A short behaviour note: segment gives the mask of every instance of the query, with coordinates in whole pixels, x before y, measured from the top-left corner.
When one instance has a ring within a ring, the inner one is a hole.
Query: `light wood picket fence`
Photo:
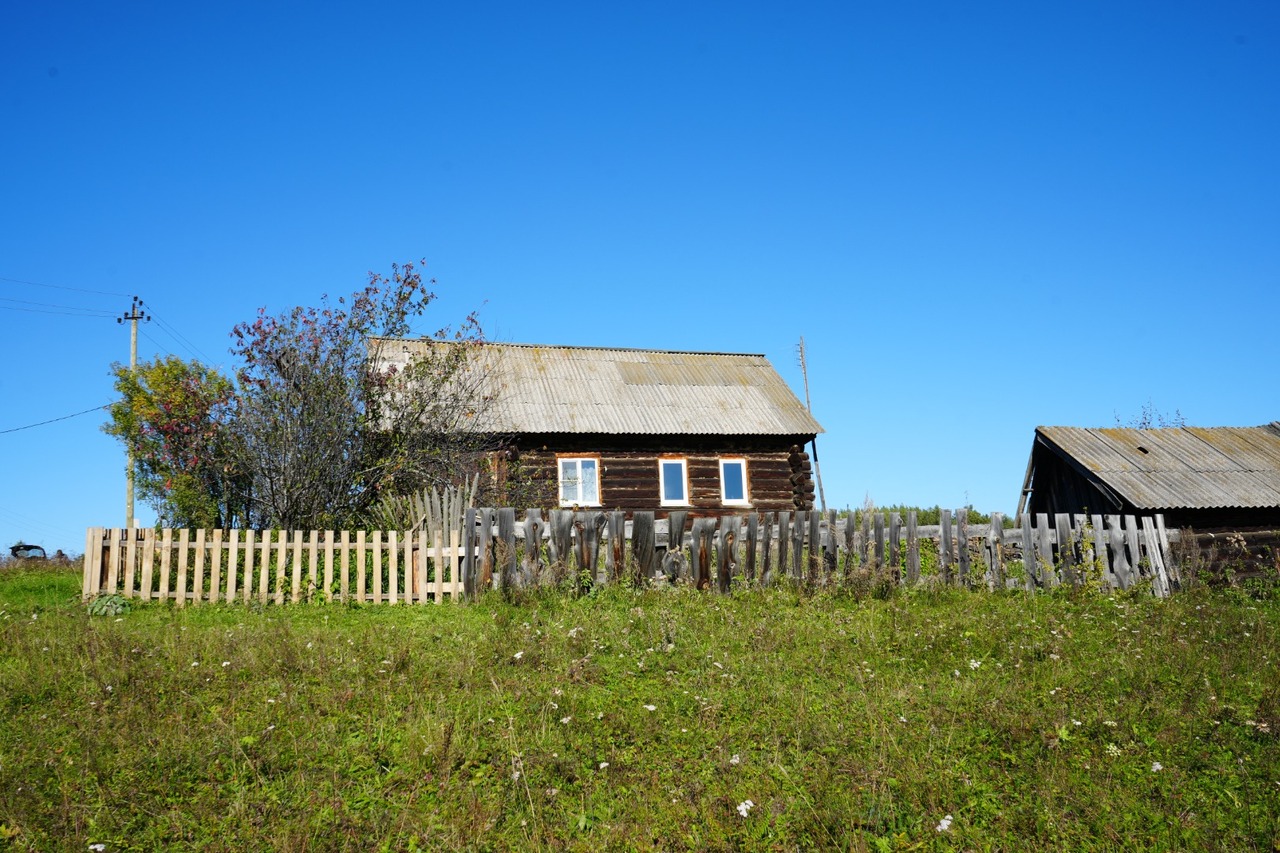
[[[221,602],[293,603],[310,600],[398,604],[442,602],[446,597],[455,601],[463,595],[461,536],[458,530],[428,536],[427,531],[269,531],[138,529],[90,528],[86,535],[82,594],[87,600],[106,593],[145,600],[173,600],[178,607]]]

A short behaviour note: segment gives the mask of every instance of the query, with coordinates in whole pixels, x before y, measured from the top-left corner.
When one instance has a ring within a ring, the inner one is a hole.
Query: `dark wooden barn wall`
[[[599,456],[601,467],[601,504],[606,510],[660,510],[659,459],[667,456],[686,459],[691,504],[696,514],[721,514],[752,509],[763,511],[813,509],[813,487],[809,456],[799,446],[804,437],[783,437],[774,439],[726,438],[712,441],[685,437],[673,438],[639,437],[628,443],[618,437],[553,436],[523,436],[514,441],[510,450],[495,455],[493,493],[499,503],[521,504],[521,508],[548,508],[558,506],[557,459],[562,456]],[[749,507],[727,506],[720,502],[720,458],[746,458]]]

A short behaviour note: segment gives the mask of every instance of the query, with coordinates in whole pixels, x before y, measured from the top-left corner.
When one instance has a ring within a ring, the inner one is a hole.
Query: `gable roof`
[[[1280,421],[1257,427],[1187,427],[1152,429],[1114,428],[1037,427],[1035,441],[1089,472],[1110,489],[1138,508],[1163,509],[1200,509],[1258,507],[1280,507]],[[1032,485],[1030,468],[1023,490]]]
[[[483,372],[482,389],[493,398],[476,427],[494,433],[569,433],[671,435],[766,435],[811,436],[824,431],[763,355],[492,343],[478,346],[475,368]],[[435,344],[430,341],[403,340],[405,355]]]

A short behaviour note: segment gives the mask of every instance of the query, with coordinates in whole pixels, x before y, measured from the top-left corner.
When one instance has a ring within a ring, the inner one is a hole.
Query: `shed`
[[[469,428],[499,438],[502,449],[489,454],[489,468],[496,502],[521,507],[595,507],[611,510],[686,510],[698,515],[813,508],[814,488],[809,455],[803,448],[823,429],[763,355],[498,343],[485,343],[477,347],[473,361],[487,404]],[[420,347],[439,346],[431,342],[407,340],[382,349],[409,358]]]
[[[1164,514],[1167,525],[1205,530],[1280,527],[1280,421],[1257,427],[1185,427],[1150,429],[1118,428],[1037,427],[1019,505],[1019,513],[1060,513]]]

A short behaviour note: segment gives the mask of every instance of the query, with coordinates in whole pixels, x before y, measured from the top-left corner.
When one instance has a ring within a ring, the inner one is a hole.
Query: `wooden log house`
[[[489,455],[490,498],[496,505],[619,510],[687,511],[691,516],[717,516],[751,511],[812,510],[814,503],[814,478],[807,446],[823,429],[763,355],[488,343],[477,348],[473,368],[483,374],[484,411],[469,428],[494,436],[500,448]],[[405,340],[381,348],[406,361],[432,342]]]

